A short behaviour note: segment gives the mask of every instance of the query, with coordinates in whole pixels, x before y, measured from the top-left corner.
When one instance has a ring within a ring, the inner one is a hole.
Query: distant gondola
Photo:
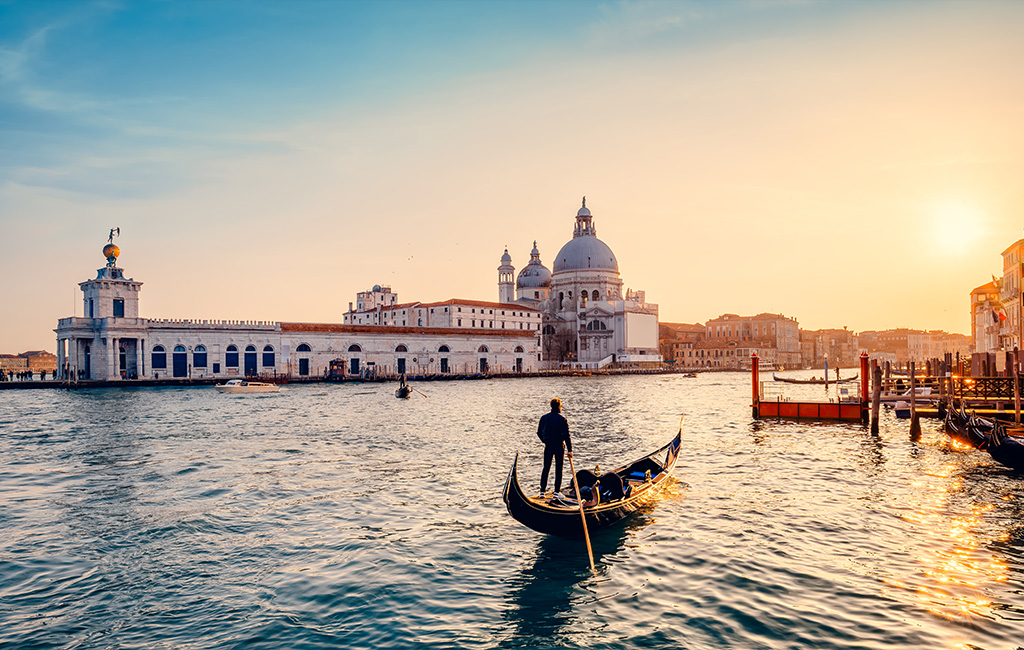
[[[777,376],[773,373],[773,381],[797,384],[809,384],[846,383],[857,381],[859,375],[838,379],[816,379],[818,378],[808,379],[782,378]]]
[[[680,423],[680,430],[671,442],[660,449],[632,463],[613,470],[622,480],[625,490],[623,497],[584,508],[588,530],[609,527],[651,501],[665,486],[680,451],[682,428]],[[582,536],[582,520],[577,500],[559,495],[528,496],[519,483],[517,470],[518,453],[509,472],[503,491],[503,499],[511,516],[519,522],[536,531],[549,534],[571,537]]]
[[[395,394],[396,398],[400,398],[404,399],[409,398],[412,390],[408,385],[404,385],[395,390]]]

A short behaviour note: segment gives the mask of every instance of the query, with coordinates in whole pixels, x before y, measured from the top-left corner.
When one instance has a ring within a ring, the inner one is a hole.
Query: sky
[[[703,322],[723,314],[784,313],[806,329],[845,327],[857,331],[903,327],[970,333],[969,291],[1002,273],[1001,252],[1024,235],[1024,74],[1024,2],[695,2],[453,1],[0,1],[0,305],[0,353],[54,348],[57,319],[83,313],[78,283],[95,277],[110,228],[120,228],[120,268],[142,285],[142,317],[339,323],[358,291],[389,284],[402,301],[497,300],[497,267],[506,245],[518,272],[536,241],[548,268],[571,233],[584,195],[600,237],[616,254],[625,288],[645,290],[665,322]]]

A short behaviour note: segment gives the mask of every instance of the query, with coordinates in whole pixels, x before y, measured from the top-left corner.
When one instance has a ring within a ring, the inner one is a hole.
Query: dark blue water
[[[391,385],[296,386],[272,395],[227,396],[210,388],[78,391],[4,391],[0,404],[0,647],[21,648],[880,648],[1014,648],[1024,644],[1024,476],[1007,471],[980,452],[958,448],[928,420],[920,441],[910,440],[907,423],[887,416],[879,436],[857,425],[819,425],[750,421],[748,376],[718,373],[693,379],[670,376],[469,381],[416,384],[427,396],[397,401]],[[535,436],[536,421],[552,396],[562,398],[573,431],[578,466],[612,465],[655,449],[670,439],[685,411],[684,450],[665,498],[619,527],[593,536],[598,575],[591,575],[583,542],[544,537],[515,523],[506,513],[499,493],[516,450],[524,453],[523,480],[539,477],[540,448]]]

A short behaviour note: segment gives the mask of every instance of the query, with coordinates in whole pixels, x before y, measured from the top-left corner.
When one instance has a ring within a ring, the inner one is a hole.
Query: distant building
[[[859,346],[873,356],[877,353],[883,353],[890,356],[889,358],[900,364],[908,362],[910,357],[908,338],[914,331],[906,328],[899,328],[880,331],[866,330],[858,334]]]
[[[827,359],[829,367],[859,367],[859,344],[857,334],[845,328],[840,329],[800,330],[802,365],[806,368],[823,368]]]
[[[971,303],[971,353],[978,353],[998,352],[1003,349],[1001,335],[1003,321],[1007,319],[1000,300],[999,289],[994,280],[972,290],[970,299]]]
[[[757,353],[765,367],[777,366],[787,368],[801,367],[801,351],[798,321],[780,314],[763,313],[755,316],[741,316],[734,314],[725,314],[705,323],[705,337],[700,347],[704,353],[707,367],[733,368],[737,369],[749,367],[751,352]]]
[[[1003,264],[1003,274],[999,284],[1000,294],[999,298],[1005,311],[1006,320],[1003,324],[1001,335],[1003,350],[1011,350],[1021,347],[1021,343],[1024,338],[1022,334],[1021,303],[1022,277],[1021,269],[1024,258],[1024,239],[1020,239],[1002,252]]]
[[[881,331],[864,331],[858,335],[859,347],[873,356],[881,355],[901,365],[911,361],[923,362],[931,359],[942,358],[946,352],[956,355],[968,356],[970,352],[970,338],[966,335],[949,333],[939,330],[924,331],[905,328],[899,328]]]
[[[692,324],[660,322],[659,327],[659,350],[665,362],[673,364],[678,368],[694,368],[704,364],[698,364],[699,356],[695,357],[694,352],[704,338],[705,326],[699,323]]]
[[[41,372],[52,373],[57,367],[57,357],[52,353],[45,351],[28,351],[16,355],[10,354],[0,354],[0,369],[10,372],[25,372],[30,371],[37,374]]]

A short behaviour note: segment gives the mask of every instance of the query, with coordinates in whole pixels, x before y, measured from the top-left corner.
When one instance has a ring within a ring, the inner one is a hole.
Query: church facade
[[[543,324],[542,348],[545,366],[550,368],[563,367],[600,368],[611,364],[645,366],[660,364],[658,306],[647,302],[643,291],[624,291],[616,256],[607,244],[598,238],[592,214],[584,199],[577,213],[573,236],[556,254],[552,271],[542,264],[536,242],[527,265],[517,275],[513,292],[512,278],[516,272],[506,248],[498,268],[498,294],[500,303],[527,306],[540,311]]]

